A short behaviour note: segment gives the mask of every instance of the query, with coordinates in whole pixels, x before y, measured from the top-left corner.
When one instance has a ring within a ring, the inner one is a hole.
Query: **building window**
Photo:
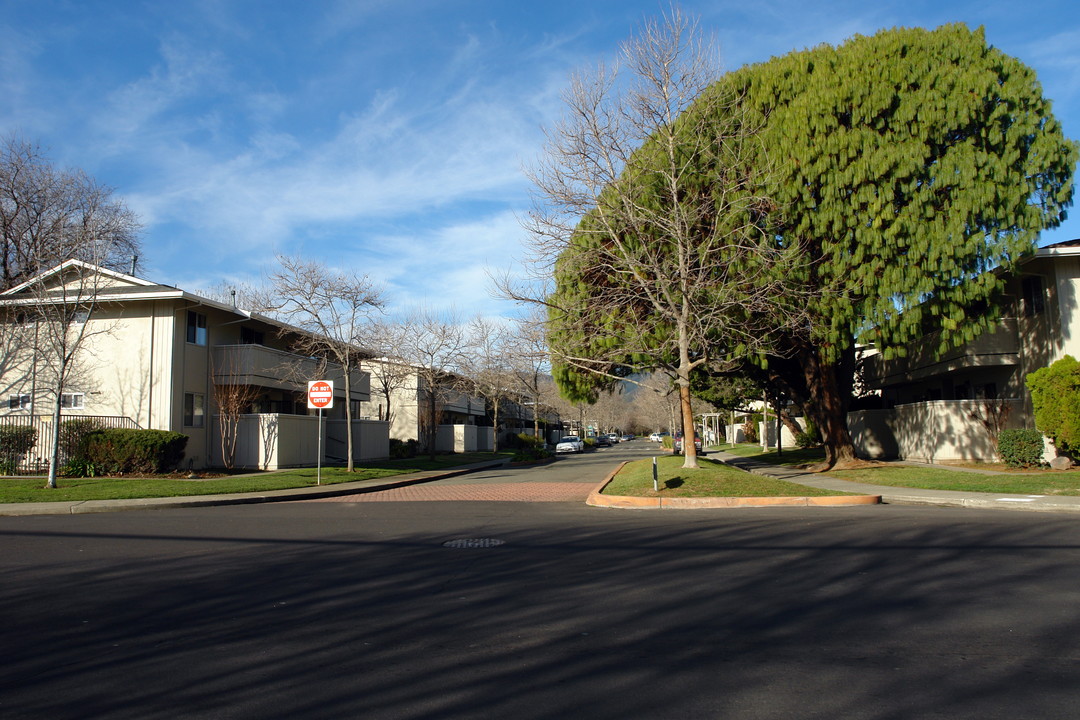
[[[85,397],[84,393],[63,393],[61,396],[61,408],[66,409],[84,409],[85,405],[84,404]]]
[[[187,330],[186,339],[188,343],[205,346],[207,343],[207,322],[206,315],[192,311],[188,311],[187,316]]]
[[[198,393],[185,393],[184,398],[184,412],[183,425],[186,427],[194,427],[199,428],[204,427],[205,409],[205,395]]]
[[[15,410],[18,409],[31,409],[31,398],[29,394],[9,395],[9,409]]]
[[[241,326],[240,331],[240,340],[241,344],[247,344],[264,345],[264,333],[245,326]]]
[[[1032,317],[1043,312],[1045,308],[1045,292],[1041,276],[1028,276],[1023,278],[1022,282],[1023,304],[1023,312],[1026,317]]]
[[[84,324],[88,321],[90,312],[88,309],[82,308],[77,308],[71,316],[72,324],[79,325]]]

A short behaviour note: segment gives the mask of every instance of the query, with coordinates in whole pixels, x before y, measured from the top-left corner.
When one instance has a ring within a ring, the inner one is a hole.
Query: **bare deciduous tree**
[[[544,327],[544,320],[538,308],[532,313],[516,320],[512,341],[513,351],[509,359],[511,370],[522,392],[529,397],[532,404],[534,433],[534,437],[540,437],[539,428],[543,391],[550,366]]]
[[[97,317],[104,280],[97,266],[78,260],[68,260],[52,270],[39,274],[9,289],[0,295],[9,312],[17,316],[18,322],[7,325],[6,330],[24,333],[25,340],[20,346],[30,349],[29,360],[35,383],[35,394],[47,398],[51,406],[52,421],[50,426],[48,488],[57,488],[61,415],[66,391],[86,373],[93,338],[112,333],[116,321]]]
[[[262,389],[256,386],[236,383],[221,384],[214,382],[213,389],[215,402],[218,412],[218,421],[219,439],[222,461],[225,467],[230,469],[234,466],[239,427],[242,416],[250,412],[252,404],[260,395]],[[235,353],[224,353],[226,367],[212,367],[212,376],[215,380],[220,377],[228,378],[240,375],[240,369],[237,365],[238,357]],[[212,365],[214,355],[210,354]]]
[[[468,349],[468,339],[464,328],[453,313],[441,313],[428,309],[421,309],[411,314],[406,321],[412,331],[401,338],[400,357],[413,366],[418,381],[417,396],[419,421],[421,426],[421,445],[433,459],[436,451],[437,432],[448,391],[456,393],[456,377],[460,374]]]
[[[398,391],[404,389],[417,370],[402,356],[402,350],[413,331],[408,321],[392,322],[381,320],[376,320],[365,327],[356,339],[357,344],[371,351],[374,357],[363,364],[370,372],[373,392],[381,396],[385,400],[378,406],[378,419],[392,426],[396,412],[394,397]]]
[[[463,359],[462,372],[467,390],[485,400],[493,412],[494,452],[499,451],[500,414],[505,402],[514,396],[518,382],[512,368],[511,359],[514,353],[511,334],[506,326],[478,316],[468,326],[468,350]]]
[[[565,94],[566,118],[548,132],[547,146],[532,175],[537,199],[526,225],[533,239],[533,272],[555,275],[544,296],[503,283],[501,292],[517,299],[542,303],[549,308],[548,340],[553,354],[554,372],[562,390],[583,399],[631,371],[664,370],[675,379],[681,399],[681,420],[685,433],[693,432],[690,371],[723,355],[725,348],[764,346],[775,326],[754,320],[771,314],[776,285],[789,275],[776,269],[789,260],[786,248],[777,248],[763,224],[771,203],[759,194],[762,170],[749,162],[757,126],[741,112],[739,100],[710,87],[721,75],[718,53],[693,21],[674,8],[661,22],[646,21],[640,33],[622,46],[622,66],[573,77]],[[683,467],[698,467],[693,443],[688,443]]]
[[[347,471],[354,472],[352,390],[352,375],[363,358],[371,354],[355,344],[354,339],[362,334],[363,327],[383,304],[380,292],[366,275],[333,270],[318,262],[304,260],[298,257],[278,256],[280,269],[271,274],[270,279],[275,298],[271,302],[270,311],[285,322],[304,332],[298,334],[285,328],[282,333],[293,341],[294,351],[340,366],[343,376],[345,402]]]
[[[50,163],[37,146],[11,135],[0,141],[0,287],[8,288],[66,260],[74,258],[119,271],[131,271],[140,251],[139,223],[135,215],[113,196],[113,191],[79,170],[59,170]]]

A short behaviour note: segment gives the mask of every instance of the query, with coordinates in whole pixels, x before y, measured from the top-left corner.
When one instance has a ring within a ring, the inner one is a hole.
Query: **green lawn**
[[[987,475],[950,469],[946,466],[924,467],[884,464],[879,467],[839,470],[829,470],[827,474],[840,479],[887,486],[977,492],[1042,495],[1080,495],[1080,470],[1063,471],[1037,470],[994,475]],[[743,445],[723,447],[719,450],[746,457],[754,457],[770,464],[795,465],[823,460],[824,454],[820,449],[808,450],[784,450],[778,458],[775,452],[762,454],[760,445]]]
[[[998,475],[987,475],[937,468],[889,466],[887,467],[827,471],[830,476],[846,480],[889,486],[962,491],[1035,495],[1080,495],[1080,471],[1055,472],[1051,471]]]
[[[148,498],[258,492],[316,486],[317,472],[315,468],[298,469],[244,476],[233,476],[202,480],[148,478],[58,478],[58,489],[46,489],[43,477],[22,477],[0,478],[0,503],[42,502]],[[456,466],[495,459],[509,459],[510,453],[467,453],[437,456],[433,462],[426,457],[360,463],[352,474],[339,467],[323,467],[321,484],[328,485],[372,479],[427,470],[449,469]]]
[[[733,468],[715,460],[699,457],[700,470],[685,470],[681,468],[683,460],[682,456],[662,456],[658,459],[658,492],[653,490],[652,459],[647,459],[628,463],[604,489],[602,494],[609,495],[652,497],[781,497],[828,496],[842,494],[764,477]]]

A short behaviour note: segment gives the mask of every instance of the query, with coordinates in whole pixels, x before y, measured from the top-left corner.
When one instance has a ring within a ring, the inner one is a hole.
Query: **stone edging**
[[[623,462],[608,475],[589,495],[586,504],[597,507],[639,509],[676,509],[782,507],[824,507],[881,504],[881,495],[810,496],[800,497],[698,497],[670,498],[602,495],[602,491],[627,463]]]

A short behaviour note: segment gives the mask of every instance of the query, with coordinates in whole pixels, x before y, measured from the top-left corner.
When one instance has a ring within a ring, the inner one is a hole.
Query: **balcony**
[[[1019,365],[1020,361],[1020,343],[1016,318],[1004,318],[992,330],[981,335],[972,342],[950,349],[938,357],[934,351],[937,341],[937,334],[931,335],[909,346],[905,357],[886,360],[881,353],[864,358],[864,378],[868,387],[878,388],[945,375],[967,368]]]
[[[213,383],[220,385],[250,385],[285,390],[297,391],[306,390],[308,380],[330,380],[335,382],[335,392],[343,392],[344,377],[339,365],[330,364],[326,373],[319,373],[320,363],[315,359],[255,344],[223,345],[212,347]],[[353,400],[367,401],[370,397],[370,375],[355,369],[351,375]]]

